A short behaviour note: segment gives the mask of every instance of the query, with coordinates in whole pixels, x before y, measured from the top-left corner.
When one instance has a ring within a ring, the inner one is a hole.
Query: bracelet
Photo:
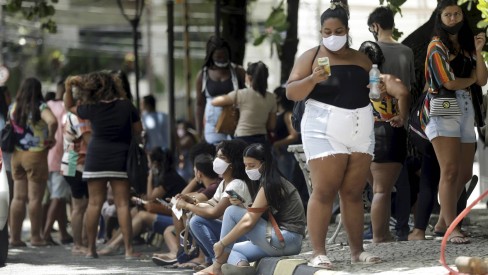
[[[221,241],[218,242],[225,248],[227,246]]]

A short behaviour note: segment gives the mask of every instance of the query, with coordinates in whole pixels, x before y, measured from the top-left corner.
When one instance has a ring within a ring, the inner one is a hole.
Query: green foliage
[[[488,0],[479,0],[479,1],[476,7],[481,12],[482,20],[479,21],[477,25],[478,28],[483,29],[487,27],[488,27]]]
[[[11,16],[20,12],[25,19],[31,21],[36,21],[38,20],[41,24],[41,29],[45,30],[51,33],[57,33],[57,27],[56,23],[52,18],[55,13],[55,9],[53,5],[59,1],[57,0],[38,0],[34,1],[20,0],[7,0],[6,10]],[[23,3],[27,3],[24,6]]]
[[[264,25],[265,29],[263,33],[256,34],[253,44],[255,46],[262,44],[267,38],[270,42],[271,50],[271,56],[273,55],[275,46],[280,56],[282,48],[283,40],[282,33],[287,31],[289,24],[287,21],[287,15],[283,7],[284,0],[282,0],[278,6],[272,9],[272,10]]]

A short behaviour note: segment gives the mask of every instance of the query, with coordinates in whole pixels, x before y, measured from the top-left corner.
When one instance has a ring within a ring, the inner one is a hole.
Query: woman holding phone
[[[306,220],[303,205],[299,194],[295,187],[283,177],[272,160],[271,156],[262,144],[256,143],[250,145],[244,150],[243,159],[246,169],[246,173],[250,180],[259,182],[259,189],[256,197],[251,207],[247,209],[234,205],[227,208],[224,215],[220,239],[213,247],[216,259],[212,266],[198,274],[206,274],[211,272],[218,274],[255,274],[255,269],[248,264],[265,257],[295,255],[299,253],[301,249],[302,240],[305,235]],[[273,226],[271,237],[267,238],[267,231],[268,223],[274,220],[277,226]],[[247,241],[237,242],[244,237]],[[231,199],[232,204],[239,203]]]
[[[217,154],[213,164],[214,171],[221,176],[222,180],[212,198],[205,202],[199,202],[191,203],[181,198],[177,201],[176,207],[193,213],[189,223],[190,232],[205,255],[207,266],[211,264],[215,258],[213,249],[213,245],[219,240],[222,224],[221,218],[227,208],[231,203],[229,199],[229,195],[224,191],[233,190],[243,197],[245,205],[251,203],[254,192],[246,176],[242,156],[243,152],[247,145],[244,141],[238,140],[223,140],[217,147]]]

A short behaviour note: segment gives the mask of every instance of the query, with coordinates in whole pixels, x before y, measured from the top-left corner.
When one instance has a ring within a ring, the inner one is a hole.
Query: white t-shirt
[[[238,194],[245,200],[244,205],[247,205],[253,202],[248,188],[246,183],[243,181],[239,179],[235,179],[230,182],[227,185],[224,190],[224,180],[221,181],[212,199],[215,203],[218,203],[222,198],[229,197],[229,194],[226,193],[225,190],[233,190]]]

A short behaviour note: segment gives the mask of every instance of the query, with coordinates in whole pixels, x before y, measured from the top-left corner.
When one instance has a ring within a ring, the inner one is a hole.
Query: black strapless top
[[[367,86],[369,82],[369,73],[361,67],[357,65],[335,65],[331,67],[331,76],[325,81],[317,83],[308,97],[309,98],[334,106],[347,109],[356,109],[365,107],[370,104],[369,93]]]

